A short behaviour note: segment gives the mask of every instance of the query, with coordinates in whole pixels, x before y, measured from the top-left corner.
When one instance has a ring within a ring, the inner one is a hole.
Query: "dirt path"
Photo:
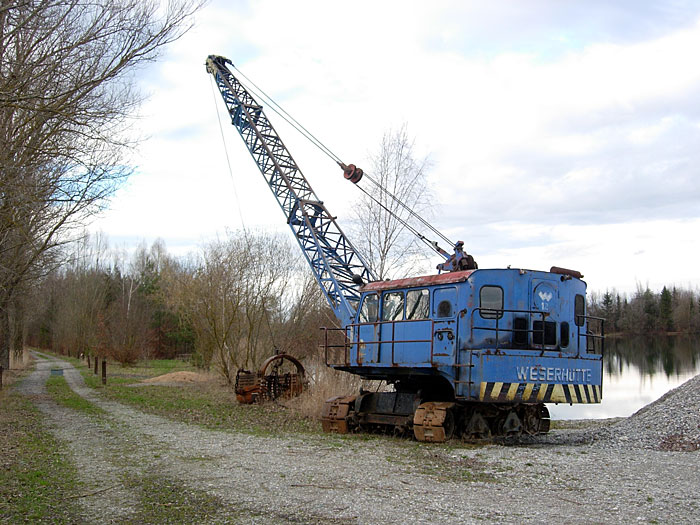
[[[239,523],[456,523],[490,522],[653,523],[694,523],[700,515],[700,453],[650,451],[603,444],[577,444],[581,435],[569,430],[527,446],[455,448],[396,441],[379,437],[347,440],[337,436],[314,436],[274,438],[231,432],[217,432],[151,415],[103,398],[83,383],[82,376],[67,362],[37,354],[37,370],[17,388],[35,401],[80,471],[85,493],[95,495],[81,498],[87,522],[120,522],[136,520],[147,488],[139,479],[174,480],[187,490],[216,498],[219,510],[203,521]],[[106,417],[89,417],[59,406],[48,398],[44,385],[51,368],[61,368],[71,389],[106,412]]]
[[[110,519],[115,521],[133,514],[135,510],[134,505],[138,499],[132,491],[126,488],[121,474],[127,465],[118,466],[116,459],[122,454],[120,442],[113,427],[70,409],[60,406],[51,399],[46,390],[46,382],[52,368],[65,368],[64,373],[72,386],[83,381],[78,372],[66,362],[39,358],[36,354],[37,362],[35,371],[16,387],[17,391],[28,396],[46,417],[49,429],[55,436],[66,444],[70,455],[80,473],[84,493],[94,495],[80,498],[86,521],[98,522],[105,518],[101,508],[110,508]],[[82,391],[89,390],[82,384]]]

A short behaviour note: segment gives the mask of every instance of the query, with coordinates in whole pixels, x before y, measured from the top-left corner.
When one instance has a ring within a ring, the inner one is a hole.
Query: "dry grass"
[[[320,358],[314,358],[305,363],[306,371],[306,376],[309,381],[309,388],[300,396],[285,401],[284,405],[294,410],[304,417],[315,419],[320,419],[323,404],[327,399],[338,396],[357,394],[361,388],[368,390],[376,390],[382,387],[383,382],[375,381],[366,381],[357,376],[346,372],[338,371],[326,366]]]

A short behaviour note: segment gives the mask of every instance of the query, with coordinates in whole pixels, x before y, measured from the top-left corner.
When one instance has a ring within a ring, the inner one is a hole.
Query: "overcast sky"
[[[182,254],[229,229],[250,228],[285,231],[287,227],[277,204],[234,128],[230,124],[203,64],[208,54],[225,55],[346,162],[364,165],[385,131],[406,124],[419,156],[431,157],[430,184],[436,199],[432,222],[452,239],[463,241],[482,267],[519,267],[545,270],[554,265],[581,270],[592,291],[614,288],[631,293],[638,284],[658,289],[663,285],[699,286],[700,230],[700,6],[699,2],[507,1],[485,3],[480,1],[374,2],[213,1],[197,15],[195,28],[167,50],[161,60],[142,72],[141,88],[150,96],[134,129],[146,138],[135,154],[136,172],[92,229],[105,232],[115,246],[128,246],[162,237],[171,253]],[[343,228],[357,194],[334,164],[271,114],[267,113],[307,178]],[[232,171],[230,176],[216,112],[221,118]]]

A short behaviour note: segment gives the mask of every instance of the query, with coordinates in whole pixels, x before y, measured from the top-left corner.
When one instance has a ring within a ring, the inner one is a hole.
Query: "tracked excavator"
[[[450,253],[409,223],[403,224],[442,258],[434,275],[379,281],[306,179],[249,88],[239,79],[246,77],[225,57],[209,55],[205,68],[213,77],[231,121],[247,147],[281,209],[282,213],[340,325],[323,331],[326,365],[371,380],[384,380],[392,390],[333,397],[323,404],[322,428],[328,432],[378,431],[414,436],[418,441],[441,442],[455,437],[471,440],[545,433],[550,425],[547,403],[600,403],[602,396],[602,357],[604,349],[604,320],[586,314],[586,285],[580,272],[554,266],[549,271],[509,268],[480,269],[472,256],[465,251],[463,242],[453,243],[421,217],[419,221],[451,246]],[[372,178],[352,163],[346,164],[330,153],[346,182],[358,186]],[[299,127],[314,142],[313,135]]]

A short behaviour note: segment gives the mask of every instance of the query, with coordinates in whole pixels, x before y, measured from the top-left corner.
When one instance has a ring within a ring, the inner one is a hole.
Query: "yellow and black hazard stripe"
[[[498,382],[481,382],[479,401],[506,402],[518,401],[523,402],[566,403],[599,403],[601,399],[601,385],[571,384],[514,383]]]

